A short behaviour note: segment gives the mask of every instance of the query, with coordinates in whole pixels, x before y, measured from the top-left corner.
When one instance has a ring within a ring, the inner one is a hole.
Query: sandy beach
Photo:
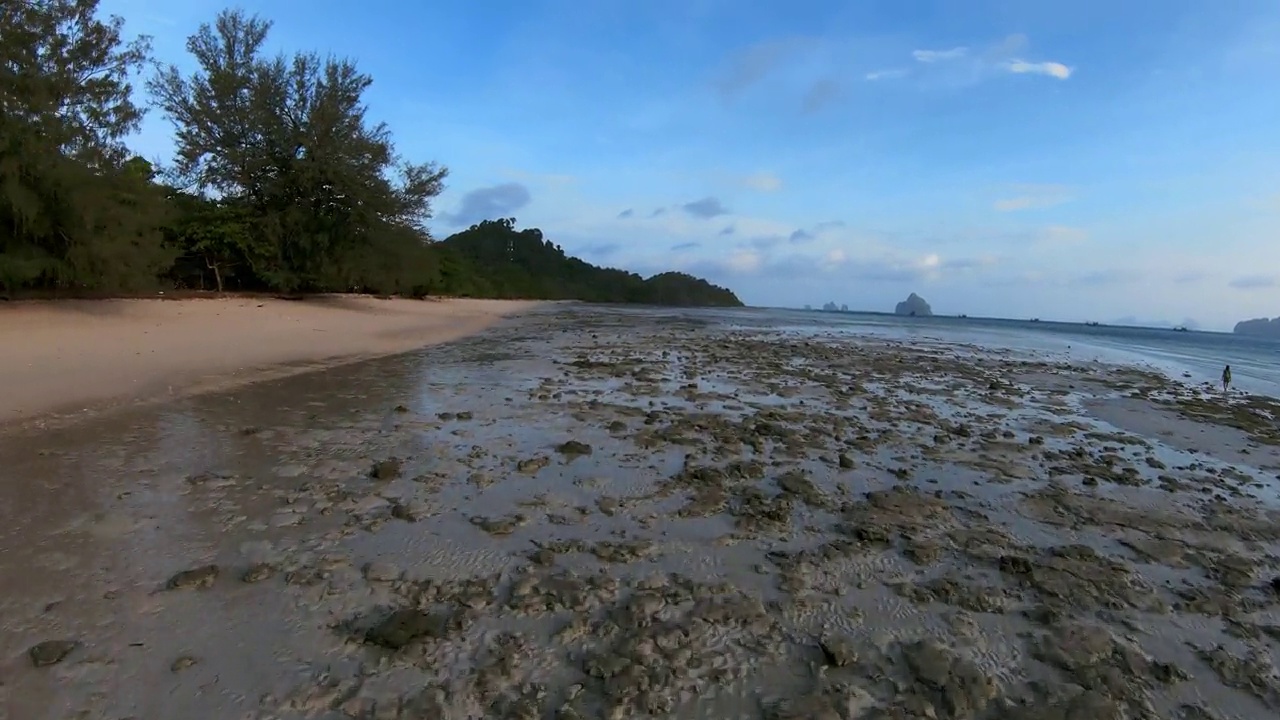
[[[1048,720],[1265,719],[1280,713],[1280,404],[1266,397],[1212,394],[1142,369],[1081,363],[954,344],[789,332],[744,314],[566,306],[509,319],[481,333],[419,351],[106,413],[45,431],[22,427],[0,437],[0,705],[12,718],[462,719],[678,718]]]
[[[258,379],[404,351],[465,336],[483,330],[498,319],[531,308],[535,303],[460,299],[438,300],[382,299],[358,296],[322,296],[301,301],[239,297],[169,300],[103,300],[0,303],[0,379],[0,423],[27,420],[49,413],[73,413],[114,401],[165,398],[228,387]]]

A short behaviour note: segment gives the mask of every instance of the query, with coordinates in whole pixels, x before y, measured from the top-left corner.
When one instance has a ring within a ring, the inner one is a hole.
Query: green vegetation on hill
[[[516,231],[514,218],[483,221],[432,246],[448,259],[447,273],[442,273],[441,286],[447,294],[510,298],[576,299],[592,302],[636,303],[670,305],[738,306],[742,303],[731,291],[683,273],[667,272],[645,279],[636,274],[616,269],[601,268],[567,255],[535,228]]]
[[[448,172],[440,164],[408,162],[398,154],[387,126],[368,121],[362,96],[373,81],[349,60],[306,53],[269,55],[263,50],[271,23],[239,11],[224,11],[187,40],[197,70],[186,74],[170,64],[146,83],[154,105],[174,126],[176,155],[163,173],[129,151],[124,140],[138,128],[144,109],[135,104],[131,80],[151,62],[148,39],[123,40],[121,19],[100,20],[96,0],[17,0],[0,6],[0,294],[109,295],[167,289],[322,292],[563,299],[681,305],[742,305],[732,292],[679,272],[644,278],[624,271],[597,267],[567,255],[536,229],[516,230],[514,218],[486,221],[438,242],[425,227]]]

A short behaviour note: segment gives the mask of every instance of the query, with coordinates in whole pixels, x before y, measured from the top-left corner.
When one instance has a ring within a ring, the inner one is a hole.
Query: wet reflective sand
[[[1076,366],[968,347],[786,334],[763,328],[728,329],[709,314],[572,307],[540,311],[460,343],[156,407],[125,409],[58,430],[0,435],[0,704],[12,718],[557,718],[592,717],[1272,718],[1280,711],[1280,479],[1280,439],[1269,400],[1212,397],[1136,370]]]

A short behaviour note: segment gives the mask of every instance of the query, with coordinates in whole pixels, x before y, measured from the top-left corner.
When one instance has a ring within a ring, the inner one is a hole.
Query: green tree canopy
[[[0,285],[7,293],[33,286],[94,289],[129,288],[154,284],[157,272],[171,261],[158,228],[164,213],[163,198],[137,164],[129,164],[124,138],[138,127],[143,111],[134,104],[129,79],[148,59],[149,46],[146,37],[126,43],[121,37],[121,18],[98,19],[97,0],[21,0],[0,4],[0,229]]]
[[[262,50],[271,26],[267,20],[229,9],[188,39],[187,48],[200,68],[187,76],[171,64],[148,83],[158,105],[176,127],[177,158],[172,173],[174,181],[217,196],[221,203],[242,206],[254,221],[247,229],[249,236],[224,245],[207,238],[200,244],[212,254],[249,267],[271,284],[290,290],[330,288],[360,273],[351,260],[397,239],[407,240],[407,229],[424,236],[432,201],[441,191],[447,170],[432,163],[414,164],[398,158],[387,126],[368,122],[362,96],[373,81],[348,60],[305,53],[267,57]]]

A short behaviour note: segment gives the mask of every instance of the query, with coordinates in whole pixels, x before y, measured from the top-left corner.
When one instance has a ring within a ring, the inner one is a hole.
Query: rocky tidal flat
[[[40,434],[25,430],[0,435],[0,705],[12,718],[360,718],[890,718],[973,719],[1275,718],[1280,711],[1280,404],[1266,397],[1219,395],[1136,368],[1088,365],[969,346],[786,330],[742,314],[567,307],[532,312],[477,337],[432,349],[149,408],[127,409]]]

